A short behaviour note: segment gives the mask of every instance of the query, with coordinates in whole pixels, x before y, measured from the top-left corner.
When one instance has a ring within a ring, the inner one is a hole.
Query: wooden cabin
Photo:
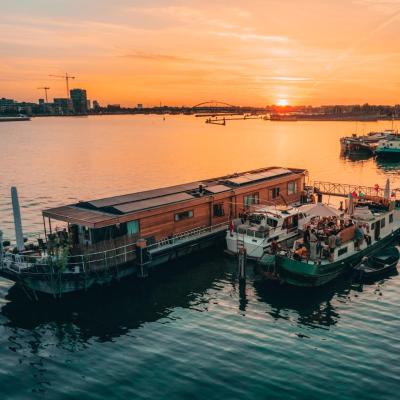
[[[269,167],[163,188],[95,200],[86,201],[45,210],[43,212],[45,231],[54,235],[51,231],[51,219],[68,223],[66,232],[73,247],[84,249],[104,249],[135,242],[138,238],[143,238],[150,244],[195,229],[227,224],[245,210],[257,205],[292,203],[299,201],[301,196],[307,171],[303,169]],[[48,225],[44,219],[48,217]]]

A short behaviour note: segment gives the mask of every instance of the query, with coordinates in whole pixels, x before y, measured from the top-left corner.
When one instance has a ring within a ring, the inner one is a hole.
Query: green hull
[[[398,234],[400,230],[397,230],[378,242],[344,259],[325,265],[316,265],[299,261],[283,256],[277,255],[276,259],[277,271],[282,282],[291,285],[303,287],[317,287],[328,283],[351,268],[351,266],[360,261],[363,257],[368,255],[377,250],[386,246],[392,242]]]

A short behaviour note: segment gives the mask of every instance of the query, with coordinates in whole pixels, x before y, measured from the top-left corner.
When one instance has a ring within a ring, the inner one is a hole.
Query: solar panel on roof
[[[242,185],[247,183],[254,182],[260,180],[267,179],[282,175],[289,173],[291,173],[291,171],[286,169],[280,168],[270,170],[266,171],[252,174],[247,174],[234,178],[227,180],[228,183],[231,183],[235,185]]]
[[[194,199],[194,197],[186,193],[179,193],[175,194],[138,201],[125,204],[117,205],[112,208],[123,213],[129,213],[141,210],[150,209],[152,208],[188,200]]]
[[[215,194],[230,190],[231,190],[231,188],[227,186],[223,185],[216,185],[208,187],[207,186],[206,191]]]
[[[154,198],[190,190],[196,189],[203,182],[193,182],[191,183],[156,189],[124,195],[100,199],[87,202],[90,205],[97,208],[110,207],[123,204],[131,203],[137,201]],[[203,188],[207,185],[203,184]]]

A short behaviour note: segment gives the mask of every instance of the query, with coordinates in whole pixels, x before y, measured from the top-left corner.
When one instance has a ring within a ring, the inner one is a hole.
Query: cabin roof
[[[74,204],[43,210],[43,216],[62,221],[94,228],[111,225],[119,223],[119,217],[124,215],[174,204],[184,203],[199,198],[204,194],[208,196],[243,187],[253,185],[260,182],[275,179],[281,176],[303,174],[307,171],[303,169],[287,169],[276,167],[269,167],[215,178],[162,188],[140,192],[94,200],[85,201]]]

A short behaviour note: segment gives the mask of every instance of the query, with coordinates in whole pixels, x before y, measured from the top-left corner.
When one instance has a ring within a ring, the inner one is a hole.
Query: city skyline
[[[50,86],[49,97],[65,98],[65,81],[48,76],[69,73],[76,76],[75,87],[83,87],[102,103],[120,103],[130,107],[142,102],[147,105],[166,104],[173,106],[192,105],[204,100],[216,99],[238,105],[299,104],[397,104],[400,73],[397,67],[400,57],[396,41],[399,31],[400,2],[396,0],[302,1],[302,7],[295,7],[299,2],[255,1],[245,6],[240,2],[206,2],[153,1],[149,2],[120,0],[112,2],[87,0],[84,4],[74,1],[26,0],[20,3],[5,1],[0,19],[0,46],[3,61],[0,67],[0,96],[35,102],[43,96],[38,87]]]

